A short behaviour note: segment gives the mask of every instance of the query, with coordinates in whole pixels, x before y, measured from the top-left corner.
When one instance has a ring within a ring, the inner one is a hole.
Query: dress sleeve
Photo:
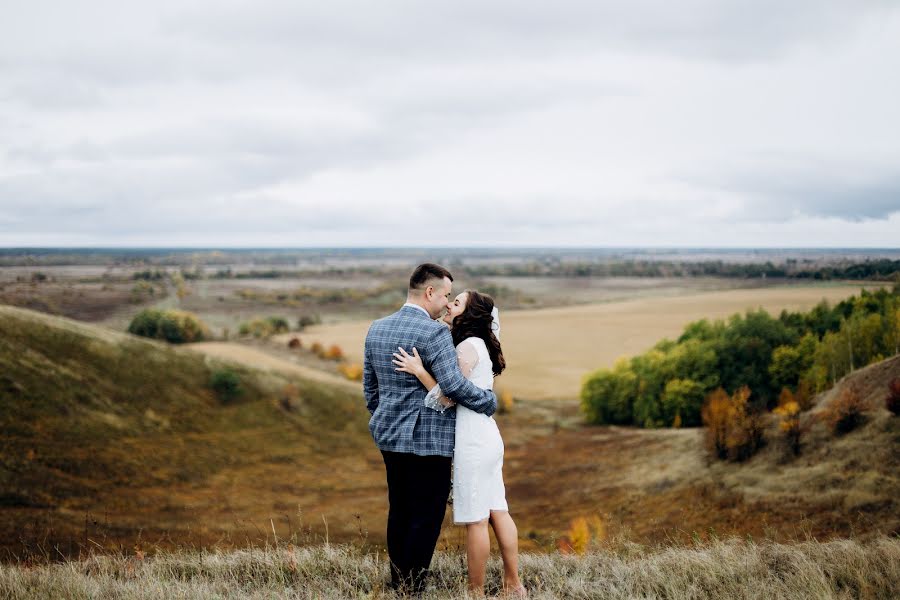
[[[466,339],[456,349],[458,363],[461,373],[468,379],[470,375],[478,363],[479,359],[478,353],[474,345]],[[424,403],[428,407],[443,413],[447,407],[441,400],[446,398],[439,384],[437,384],[427,393]]]
[[[463,340],[456,349],[458,362],[461,372],[468,380],[472,372],[477,365],[479,360],[479,356],[475,346],[470,340]]]

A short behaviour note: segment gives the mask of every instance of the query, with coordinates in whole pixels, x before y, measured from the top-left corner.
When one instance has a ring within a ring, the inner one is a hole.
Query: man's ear
[[[424,293],[426,300],[430,301],[434,293],[434,287],[432,286],[427,286]]]

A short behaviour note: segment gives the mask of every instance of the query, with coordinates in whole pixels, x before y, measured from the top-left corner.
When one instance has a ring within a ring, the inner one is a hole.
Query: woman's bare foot
[[[504,586],[504,597],[513,598],[527,598],[528,594],[526,588],[519,582],[518,585],[512,586]]]

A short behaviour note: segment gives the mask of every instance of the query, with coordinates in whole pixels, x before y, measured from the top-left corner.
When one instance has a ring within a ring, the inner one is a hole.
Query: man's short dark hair
[[[419,289],[423,289],[428,281],[435,279],[441,280],[445,277],[453,281],[453,277],[448,270],[436,264],[430,263],[425,263],[418,266],[413,272],[410,278],[409,285],[410,290]]]

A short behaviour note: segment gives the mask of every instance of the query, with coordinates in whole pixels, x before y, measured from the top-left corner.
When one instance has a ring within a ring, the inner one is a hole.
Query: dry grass
[[[611,366],[617,358],[644,352],[664,337],[677,338],[687,323],[704,318],[715,319],[761,307],[777,315],[782,310],[808,310],[824,298],[835,303],[857,292],[859,288],[845,285],[801,287],[797,286],[719,291],[679,296],[643,298],[589,305],[504,312],[502,318],[502,341],[509,366],[499,382],[517,398],[538,399],[578,398],[583,374],[604,366]],[[305,345],[317,340],[327,344],[337,344],[344,349],[349,360],[361,362],[365,335],[371,320],[312,326],[299,335]],[[278,344],[286,344],[286,339],[276,338]]]
[[[311,531],[310,544],[324,539],[326,522],[331,541],[383,545],[387,503],[383,465],[366,429],[367,416],[358,383],[289,361],[293,354],[285,347],[283,362],[244,347],[246,365],[234,365],[249,391],[236,405],[220,405],[207,388],[210,367],[219,363],[196,352],[35,313],[5,308],[0,309],[0,393],[13,400],[0,405],[0,549],[2,558],[57,546],[69,556],[100,546],[106,551],[133,547],[137,541],[154,548],[265,546],[303,529]],[[509,502],[526,551],[551,551],[577,518],[600,515],[612,536],[647,544],[692,545],[695,539],[735,536],[784,542],[809,535],[821,540],[852,537],[860,542],[900,533],[900,421],[883,408],[884,382],[898,374],[900,358],[861,370],[856,380],[867,400],[878,398],[878,407],[858,430],[836,438],[822,426],[813,428],[800,456],[784,465],[782,447],[771,446],[743,465],[706,464],[699,429],[661,430],[582,426],[577,402],[518,400],[512,412],[496,417],[506,444],[505,477]],[[450,526],[450,511],[440,548],[458,550],[464,538],[461,528]]]
[[[811,541],[793,544],[761,543],[736,539],[699,544],[689,548],[648,548],[632,544],[594,548],[583,556],[522,555],[521,574],[531,598],[678,599],[712,598],[721,599],[886,599],[900,596],[900,540],[884,538],[867,543],[845,540],[822,543]],[[164,553],[149,557],[134,554],[119,557],[99,556],[60,564],[0,566],[0,598],[23,600],[54,598],[115,598],[121,600],[160,598],[220,599],[293,598],[396,598],[395,594],[384,589],[388,574],[384,557],[348,546],[323,546],[302,549],[286,546],[213,553]],[[425,597],[439,599],[466,597],[464,556],[459,553],[438,553],[432,565],[433,571]],[[487,593],[500,592],[501,567],[496,556],[488,566]]]

